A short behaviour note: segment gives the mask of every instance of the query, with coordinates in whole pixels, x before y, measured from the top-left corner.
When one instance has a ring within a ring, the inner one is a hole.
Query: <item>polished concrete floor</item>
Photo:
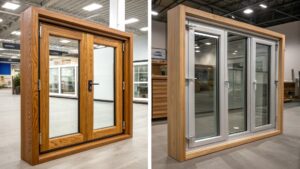
[[[300,103],[289,103],[285,105],[284,116],[284,133],[281,135],[266,139],[244,145],[223,151],[215,153],[183,162],[179,162],[167,156],[167,126],[165,121],[154,122],[152,126],[152,165],[153,169],[300,169]]]
[[[147,105],[143,104],[134,104],[133,108],[134,110],[134,138],[118,142],[69,156],[55,160],[32,167],[20,159],[20,97],[15,95],[11,95],[11,91],[6,89],[0,89],[0,169],[146,169],[147,167]]]

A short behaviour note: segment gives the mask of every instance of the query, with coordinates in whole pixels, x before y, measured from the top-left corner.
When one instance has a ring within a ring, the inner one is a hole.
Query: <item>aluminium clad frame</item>
[[[178,6],[168,11],[168,51],[169,55],[168,64],[168,155],[179,161],[188,160],[197,157],[237,146],[277,135],[282,133],[283,92],[284,64],[285,35],[265,29],[248,24],[240,22],[227,18],[202,11],[182,5],[178,5]],[[185,97],[186,88],[185,79],[186,75],[185,68],[186,63],[185,56],[187,54],[186,47],[186,21],[188,17],[196,18],[196,19],[212,25],[217,25],[235,30],[236,31],[249,33],[271,39],[275,39],[279,41],[278,68],[278,86],[277,88],[278,96],[276,101],[277,105],[277,110],[276,127],[274,130],[261,132],[234,139],[230,139],[226,141],[206,146],[193,149],[186,149],[186,123],[187,121],[186,112],[187,107]]]

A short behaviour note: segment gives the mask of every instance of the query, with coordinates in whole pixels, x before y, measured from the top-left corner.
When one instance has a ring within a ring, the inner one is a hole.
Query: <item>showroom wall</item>
[[[157,48],[166,49],[167,47],[167,27],[166,23],[162,22],[154,21],[152,19],[152,48]]]
[[[291,69],[294,69],[295,71],[295,75],[298,75],[298,71],[300,71],[300,62],[299,58],[300,52],[300,21],[295,21],[297,22],[293,22],[275,26],[267,28],[281,33],[282,33],[286,35],[286,44],[285,63],[285,78],[283,78],[287,81],[291,81],[292,80],[291,73]]]
[[[148,56],[146,55],[148,55],[147,50],[148,52],[148,42],[147,35],[146,33],[142,35],[136,35],[135,33],[134,38],[134,46],[133,55],[134,61],[143,60],[148,60]]]

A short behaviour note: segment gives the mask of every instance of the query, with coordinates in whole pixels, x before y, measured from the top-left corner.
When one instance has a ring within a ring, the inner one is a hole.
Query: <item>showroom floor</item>
[[[288,103],[285,105],[284,118],[284,134],[238,147],[215,153],[180,163],[173,159],[167,156],[167,128],[166,121],[154,122],[152,129],[152,163],[153,169],[230,169],[300,169],[300,131],[299,133],[300,125],[300,103]]]
[[[20,159],[20,97],[15,95],[11,95],[11,90],[4,89],[0,89],[0,168],[3,169],[51,169],[96,169],[94,168],[109,169],[113,168],[120,169],[126,168],[135,169],[142,169],[147,168],[147,143],[147,105],[143,104],[134,104],[133,108],[134,110],[134,136],[133,138],[83,152],[62,158],[45,163],[32,167]]]

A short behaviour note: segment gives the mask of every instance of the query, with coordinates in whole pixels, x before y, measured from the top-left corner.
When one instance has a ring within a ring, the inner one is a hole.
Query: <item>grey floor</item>
[[[147,105],[143,104],[134,104],[133,108],[134,110],[134,136],[133,138],[111,144],[62,158],[45,163],[32,167],[20,159],[20,97],[15,95],[11,95],[11,90],[0,89],[0,169],[146,169],[147,167]]]
[[[167,156],[167,129],[166,122],[161,121],[159,122],[154,122],[152,126],[152,165],[153,169],[300,169],[300,103],[289,103],[285,105],[284,116],[284,134],[270,138],[255,142],[212,154],[183,162],[179,162]]]

